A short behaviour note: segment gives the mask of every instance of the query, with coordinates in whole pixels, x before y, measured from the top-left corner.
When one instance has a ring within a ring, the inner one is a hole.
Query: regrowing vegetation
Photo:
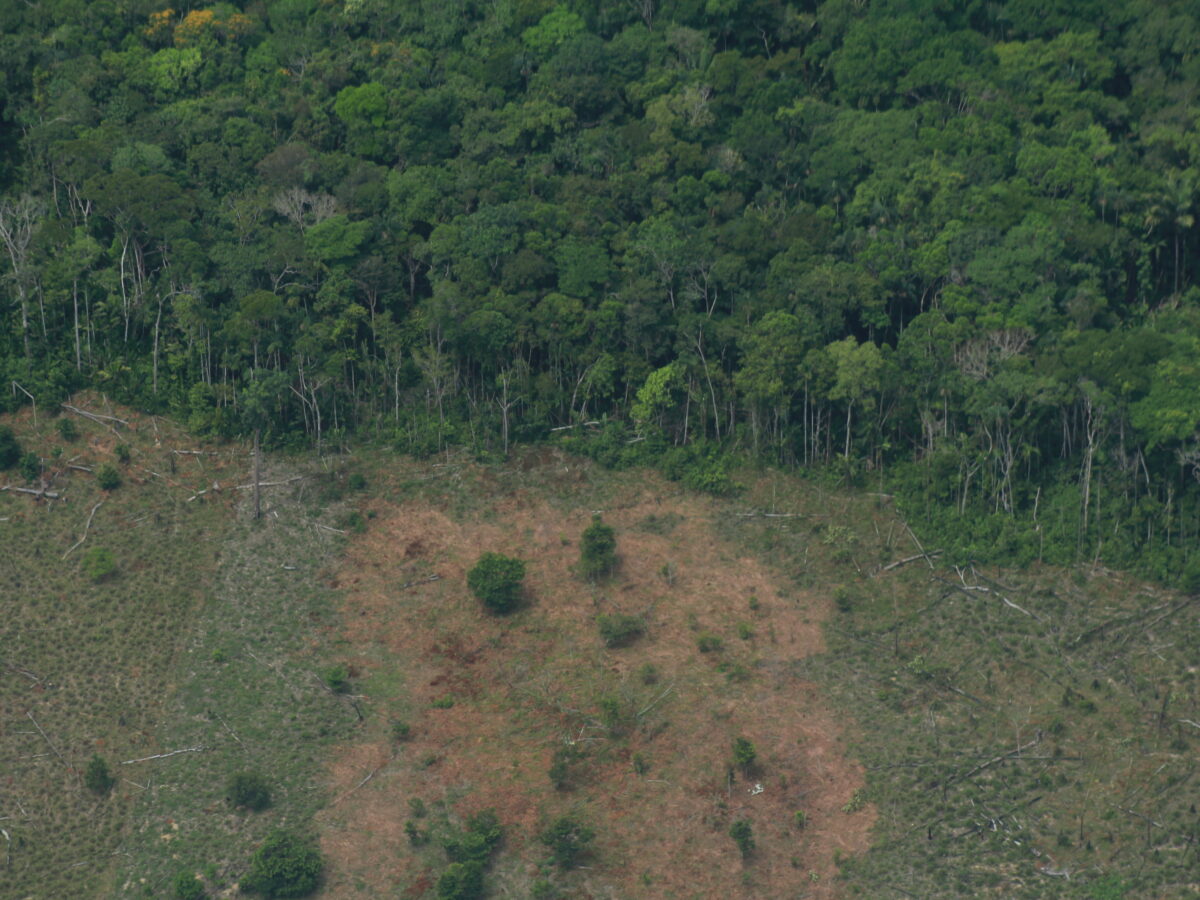
[[[3,534],[0,784],[0,895],[100,897],[323,896],[572,897],[591,878],[622,895],[1183,897],[1195,889],[1197,833],[1192,768],[1200,726],[1195,670],[1200,558],[1200,160],[1192,98],[1200,87],[1200,13],[1176,0],[932,2],[271,0],[167,8],[163,3],[33,0],[0,8],[0,521]],[[721,859],[710,871],[685,872],[670,860]]]

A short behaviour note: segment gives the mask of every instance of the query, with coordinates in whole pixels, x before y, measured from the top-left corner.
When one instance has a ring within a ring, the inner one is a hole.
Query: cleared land
[[[204,445],[162,420],[134,415],[88,395],[75,404],[128,424],[73,418],[79,435],[67,438],[43,411],[9,419],[43,471],[31,482],[13,470],[4,483],[36,490],[44,477],[57,499],[0,491],[4,619],[0,627],[0,897],[165,897],[180,871],[199,877],[210,896],[231,897],[261,837],[280,824],[316,835],[329,860],[323,897],[431,897],[448,860],[439,842],[473,813],[493,807],[507,833],[486,874],[493,897],[762,896],[1184,898],[1198,891],[1195,783],[1199,724],[1200,603],[1085,562],[1073,570],[990,571],[931,553],[929,562],[884,495],[848,494],[773,472],[741,475],[745,490],[730,499],[701,498],[644,471],[613,473],[551,450],[525,451],[501,466],[448,456],[419,462],[365,449],[336,459],[270,458],[264,521],[250,520],[246,447]],[[464,574],[485,549],[527,560],[525,604],[509,617],[487,615],[467,591]],[[595,846],[572,870],[557,870],[537,836],[546,823],[570,811],[596,828]],[[575,575],[581,534],[596,510],[616,529],[620,568],[597,585]],[[264,775],[273,804],[258,814],[230,809],[225,792],[234,772]],[[639,617],[645,630],[622,647],[606,647],[596,619],[614,613]],[[91,756],[104,757],[118,781],[106,798],[81,785]],[[738,818],[751,821],[757,849],[743,861],[727,830]],[[742,735],[757,747],[757,768],[731,771],[732,740]],[[336,695],[326,681],[331,666],[346,666],[350,690]],[[85,560],[94,549],[111,552],[113,571],[98,575]],[[117,468],[121,486],[104,492],[96,482],[101,465]]]
[[[459,822],[483,808],[494,808],[508,832],[491,880],[498,896],[526,896],[541,877],[573,896],[832,896],[835,856],[864,850],[873,813],[841,811],[863,784],[862,771],[845,759],[839,720],[795,663],[823,649],[820,625],[830,606],[820,594],[789,588],[787,579],[717,536],[712,520],[734,514],[729,504],[685,495],[647,472],[614,476],[570,458],[547,452],[526,460],[527,471],[499,472],[463,465],[427,480],[397,478],[368,509],[374,516],[366,535],[351,541],[336,580],[343,593],[345,660],[382,718],[408,722],[412,737],[399,745],[385,735],[340,747],[330,769],[342,795],[321,815],[325,848],[335,863],[329,896],[422,895],[446,864],[440,847],[412,848],[405,829],[415,800],[429,810],[434,832],[440,819]],[[466,572],[484,549],[527,560],[526,603],[506,618],[488,614],[466,589]],[[547,854],[535,837],[548,821],[569,811],[582,814],[598,832],[594,851],[574,873],[556,873],[540,863]],[[595,510],[616,530],[620,564],[613,577],[592,585],[574,574],[579,538]],[[646,632],[625,647],[607,648],[596,627],[602,613],[640,616]],[[751,821],[758,850],[744,862],[727,831],[736,818]],[[754,772],[730,771],[734,736],[748,737],[759,753]],[[576,754],[562,788],[553,786],[548,770],[563,750]],[[795,824],[797,810],[808,818],[803,830]],[[720,649],[700,650],[703,638]]]

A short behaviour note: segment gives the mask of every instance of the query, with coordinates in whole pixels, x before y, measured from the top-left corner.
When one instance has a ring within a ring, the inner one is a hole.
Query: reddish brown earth
[[[374,738],[341,747],[329,764],[335,799],[322,816],[323,847],[331,862],[329,897],[422,896],[445,867],[444,855],[434,847],[415,852],[403,831],[415,796],[432,810],[422,825],[437,821],[442,804],[453,820],[492,806],[506,829],[505,843],[490,876],[499,896],[526,896],[536,863],[547,855],[535,838],[544,822],[569,810],[579,810],[597,829],[595,850],[576,872],[554,878],[573,897],[836,897],[836,856],[864,851],[875,813],[870,806],[852,814],[841,810],[863,783],[862,770],[843,754],[843,720],[795,670],[795,662],[822,649],[821,623],[829,611],[829,598],[795,591],[784,577],[720,541],[711,524],[720,507],[707,499],[663,496],[668,487],[652,481],[603,514],[617,532],[620,571],[609,583],[594,588],[571,574],[590,509],[565,510],[528,493],[500,494],[485,521],[457,521],[430,503],[374,504],[368,533],[352,541],[335,581],[344,590],[345,658],[381,721],[402,717],[412,725],[412,739],[395,745],[378,726]],[[527,560],[527,606],[508,618],[489,616],[467,592],[465,573],[484,549]],[[647,622],[647,635],[626,649],[604,649],[594,622],[598,612],[641,613]],[[587,753],[576,788],[558,792],[547,777],[552,754],[566,741],[578,741]],[[728,778],[732,738],[741,735],[755,743],[761,765],[754,775]],[[751,820],[758,851],[744,863],[727,831],[737,817]],[[599,700],[616,697],[629,724],[614,735],[600,721]],[[721,637],[724,650],[700,654],[696,636],[705,631]],[[664,516],[679,517],[674,527],[650,533]],[[647,685],[640,672],[650,662],[658,680]],[[793,824],[797,809],[809,816],[803,831]],[[643,775],[634,772],[635,753],[649,765]],[[449,696],[455,705],[440,710],[430,704]],[[754,636],[740,638],[737,623],[749,624]],[[435,573],[439,581],[414,583]]]

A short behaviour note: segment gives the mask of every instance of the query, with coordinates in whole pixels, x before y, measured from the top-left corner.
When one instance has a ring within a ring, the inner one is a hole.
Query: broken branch
[[[83,544],[87,536],[95,514],[99,507],[105,501],[101,500],[94,505],[89,515],[81,538],[64,553],[62,559],[66,559],[73,551]]]
[[[131,760],[123,761],[119,764],[125,765],[154,760],[167,758],[184,753],[195,752],[202,752],[211,749],[203,746],[197,746],[175,750],[170,752]]]

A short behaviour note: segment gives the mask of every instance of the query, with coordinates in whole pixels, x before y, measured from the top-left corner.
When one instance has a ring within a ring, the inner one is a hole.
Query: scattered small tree
[[[116,570],[115,558],[112,552],[106,548],[94,547],[87,550],[82,559],[82,567],[85,574],[94,582],[101,582],[112,576]]]
[[[187,870],[178,872],[173,882],[174,888],[174,895],[177,900],[203,900],[205,892],[202,882],[198,880],[194,872]]]
[[[539,840],[550,849],[554,861],[560,868],[568,868],[574,864],[577,858],[588,851],[595,836],[595,831],[575,815],[567,815],[556,820],[539,835]]]
[[[483,869],[482,862],[472,861],[451,863],[438,880],[436,887],[437,900],[476,900],[484,896]]]
[[[78,439],[78,430],[74,420],[66,416],[62,416],[57,420],[56,429],[61,439],[67,442],[72,442]]]
[[[261,811],[270,806],[271,800],[270,788],[266,780],[262,776],[252,773],[236,773],[229,781],[227,793],[228,802],[235,808],[242,808],[254,811]]]
[[[5,470],[12,469],[20,460],[22,456],[22,449],[11,428],[7,426],[0,426],[0,469]]]
[[[341,664],[337,664],[325,670],[322,676],[325,683],[331,691],[338,694],[347,693],[350,688],[350,673],[346,666]]]
[[[617,565],[615,533],[612,527],[604,524],[599,515],[593,515],[592,522],[582,534],[579,568],[580,575],[590,580],[594,580],[610,575]]]
[[[102,490],[109,491],[114,490],[121,485],[121,477],[117,468],[110,464],[104,464],[97,469],[96,473],[97,483]]]
[[[755,848],[752,825],[749,820],[741,819],[732,822],[728,833],[737,845],[743,858],[749,857],[753,852]]]
[[[468,574],[468,585],[473,594],[491,611],[498,614],[504,614],[513,610],[519,602],[522,582],[525,574],[525,563],[521,560],[486,551],[479,559],[477,563]]]
[[[258,893],[268,898],[291,898],[307,896],[316,890],[323,866],[323,861],[318,851],[302,838],[289,832],[278,830],[270,834],[252,858],[250,872],[239,882],[244,892]]]
[[[755,767],[757,756],[755,747],[750,740],[740,736],[734,739],[732,747],[734,765],[744,773],[749,774]]]
[[[597,626],[606,646],[612,648],[627,646],[643,634],[644,630],[644,622],[640,617],[626,614],[602,614],[597,617]]]
[[[23,479],[27,482],[32,482],[36,481],[40,478],[42,469],[40,458],[37,453],[31,451],[23,454],[20,458],[19,465],[19,471]]]
[[[84,784],[90,790],[99,795],[106,795],[110,793],[115,784],[116,780],[111,774],[109,767],[105,759],[98,755],[93,755],[86,767],[84,775]]]

